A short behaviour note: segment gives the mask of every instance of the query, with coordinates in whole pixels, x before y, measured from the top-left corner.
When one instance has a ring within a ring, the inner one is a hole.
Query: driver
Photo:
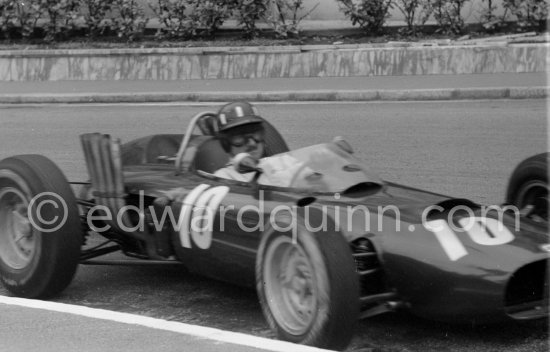
[[[289,187],[300,172],[313,172],[300,161],[286,153],[279,154],[275,156],[265,157],[265,131],[262,118],[258,114],[256,108],[246,102],[236,102],[224,105],[219,111],[217,117],[217,135],[225,151],[230,154],[231,158],[228,164],[216,171],[214,175],[220,177],[245,182],[249,182],[253,179],[256,172],[239,172],[239,165],[244,165],[261,170],[261,174],[258,180],[259,184]]]

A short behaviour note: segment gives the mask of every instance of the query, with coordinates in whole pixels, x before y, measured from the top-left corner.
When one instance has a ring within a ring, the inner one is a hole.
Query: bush
[[[111,22],[106,19],[106,15],[111,11],[111,2],[106,0],[83,0],[84,6],[84,20],[86,27],[87,35],[91,37],[95,37],[104,33],[105,30],[110,27]]]
[[[517,25],[521,28],[536,28],[542,31],[546,28],[546,23],[548,15],[548,4],[546,0],[504,0],[503,5],[505,9],[510,11],[517,19]]]
[[[9,38],[10,31],[13,27],[13,18],[15,13],[14,6],[15,6],[14,1],[8,0],[0,0],[0,30],[3,34],[4,37]]]
[[[439,26],[439,31],[449,34],[460,34],[464,29],[465,24],[461,14],[464,4],[471,0],[430,0],[431,5],[435,19]]]
[[[235,8],[235,14],[239,25],[243,27],[244,31],[244,36],[247,38],[253,38],[257,36],[259,31],[256,25],[256,21],[266,19],[267,15],[268,7],[268,0],[236,0],[234,4]]]
[[[366,32],[376,34],[381,33],[385,21],[389,16],[388,12],[390,8],[392,8],[392,0],[337,0],[341,10],[347,18],[351,20],[353,25],[359,24],[360,28],[364,29]]]
[[[234,6],[234,0],[229,1],[227,0],[188,0],[192,6],[191,17],[192,22],[197,26],[197,34],[211,36],[215,35],[225,20],[231,16]]]
[[[319,2],[312,8],[304,14],[300,16],[297,14],[304,11],[303,0],[274,0],[274,6],[268,20],[278,37],[286,38],[291,37],[295,37],[299,35],[299,25],[301,21],[317,8]]]
[[[188,14],[188,8],[189,4],[187,0],[159,0],[155,3],[149,2],[149,5],[159,20],[161,27],[157,33],[157,36],[162,38],[164,37],[175,38],[192,36],[194,27]]]
[[[499,18],[495,14],[497,8],[494,4],[494,0],[481,0],[482,2],[487,4],[479,12],[480,14],[479,21],[482,26],[488,31],[492,31],[496,29],[501,26],[504,22],[504,18],[506,17],[506,13],[503,18]]]
[[[211,36],[215,34],[223,23],[230,15],[232,11],[232,2],[220,0],[158,0],[154,2],[149,2],[149,5],[159,20],[161,27],[157,33],[157,37],[162,38],[193,38],[201,36]]]
[[[423,26],[429,18],[432,12],[432,8],[430,5],[429,0],[394,0],[394,4],[400,11],[404,16],[407,26],[407,30],[408,34],[415,34],[417,31],[419,26]]]
[[[480,0],[484,3],[486,3],[486,6],[482,8],[481,12],[480,21],[481,23],[485,23],[494,21],[497,18],[494,14],[497,8],[494,4],[494,0]]]
[[[91,37],[114,32],[120,37],[131,41],[143,34],[148,21],[138,0],[0,0],[0,34],[9,39],[13,36],[27,38],[44,34],[47,41],[64,39],[73,34],[77,19],[83,18],[86,34]],[[299,23],[319,5],[317,3],[309,12],[304,9],[304,0],[150,0],[149,5],[153,10],[161,25],[157,37],[182,38],[192,38],[215,35],[223,24],[230,16],[234,16],[243,30],[245,37],[252,38],[259,34],[258,21],[265,21],[272,27],[278,37],[285,38],[299,36]],[[382,30],[390,8],[395,5],[403,14],[407,25],[406,33],[415,34],[432,13],[440,28],[439,32],[458,34],[462,32],[465,26],[461,13],[468,0],[336,0],[340,9],[353,24],[358,25],[369,34],[379,34]],[[519,29],[532,29],[545,30],[548,14],[548,5],[546,0],[481,0],[483,4],[480,19],[486,30],[493,30],[508,24],[504,22],[508,14],[515,16]],[[496,16],[496,6],[502,1],[505,14]],[[41,27],[38,26],[39,20],[45,24]]]
[[[136,0],[112,0],[113,8],[116,13],[113,20],[117,36],[132,41],[143,34],[146,25],[149,19],[145,17],[143,9]]]
[[[41,6],[44,13],[48,15],[48,21],[44,28],[47,42],[53,40],[60,36],[67,37],[71,29],[74,29],[76,20],[79,16],[79,12],[80,0],[41,0]]]
[[[22,37],[27,38],[33,34],[37,26],[37,22],[41,15],[41,9],[42,11],[40,0],[31,0],[27,1],[15,0],[0,0],[0,10],[3,10],[0,14],[0,24],[5,36],[9,37],[12,30],[17,30]]]

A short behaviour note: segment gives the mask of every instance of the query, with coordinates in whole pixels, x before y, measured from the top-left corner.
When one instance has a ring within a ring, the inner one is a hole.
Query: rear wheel
[[[549,153],[542,153],[526,159],[518,165],[511,175],[507,191],[506,202],[519,208],[522,213],[535,219],[540,219],[548,221],[548,206],[549,202],[548,189],[548,163]]]
[[[72,190],[64,175],[52,161],[40,155],[21,155],[5,159],[0,162],[0,280],[7,289],[15,295],[28,298],[45,298],[59,293],[70,283],[75,273],[79,260],[82,233],[77,203]]]
[[[350,342],[358,317],[359,289],[355,267],[348,244],[340,234],[327,232],[313,234],[307,231],[302,225],[294,239],[291,234],[273,231],[264,235],[261,242],[257,258],[256,273],[257,289],[264,315],[269,325],[280,339],[297,343],[332,349],[344,349]]]

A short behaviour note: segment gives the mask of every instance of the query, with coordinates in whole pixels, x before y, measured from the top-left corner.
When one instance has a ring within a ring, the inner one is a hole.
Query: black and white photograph
[[[549,115],[549,3],[545,0],[0,0],[0,352],[322,352],[547,352],[550,348]]]

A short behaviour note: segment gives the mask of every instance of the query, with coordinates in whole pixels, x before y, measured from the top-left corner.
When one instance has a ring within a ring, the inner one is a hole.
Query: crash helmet
[[[247,102],[235,102],[224,105],[219,111],[217,117],[217,126],[218,132],[222,133],[237,127],[254,124],[261,124],[264,120],[259,116],[256,108]]]
[[[217,125],[218,137],[224,150],[229,153],[231,147],[230,140],[234,135],[249,134],[259,132],[263,135],[264,132],[263,119],[259,116],[256,108],[247,102],[235,102],[224,105],[219,111],[217,117]]]

